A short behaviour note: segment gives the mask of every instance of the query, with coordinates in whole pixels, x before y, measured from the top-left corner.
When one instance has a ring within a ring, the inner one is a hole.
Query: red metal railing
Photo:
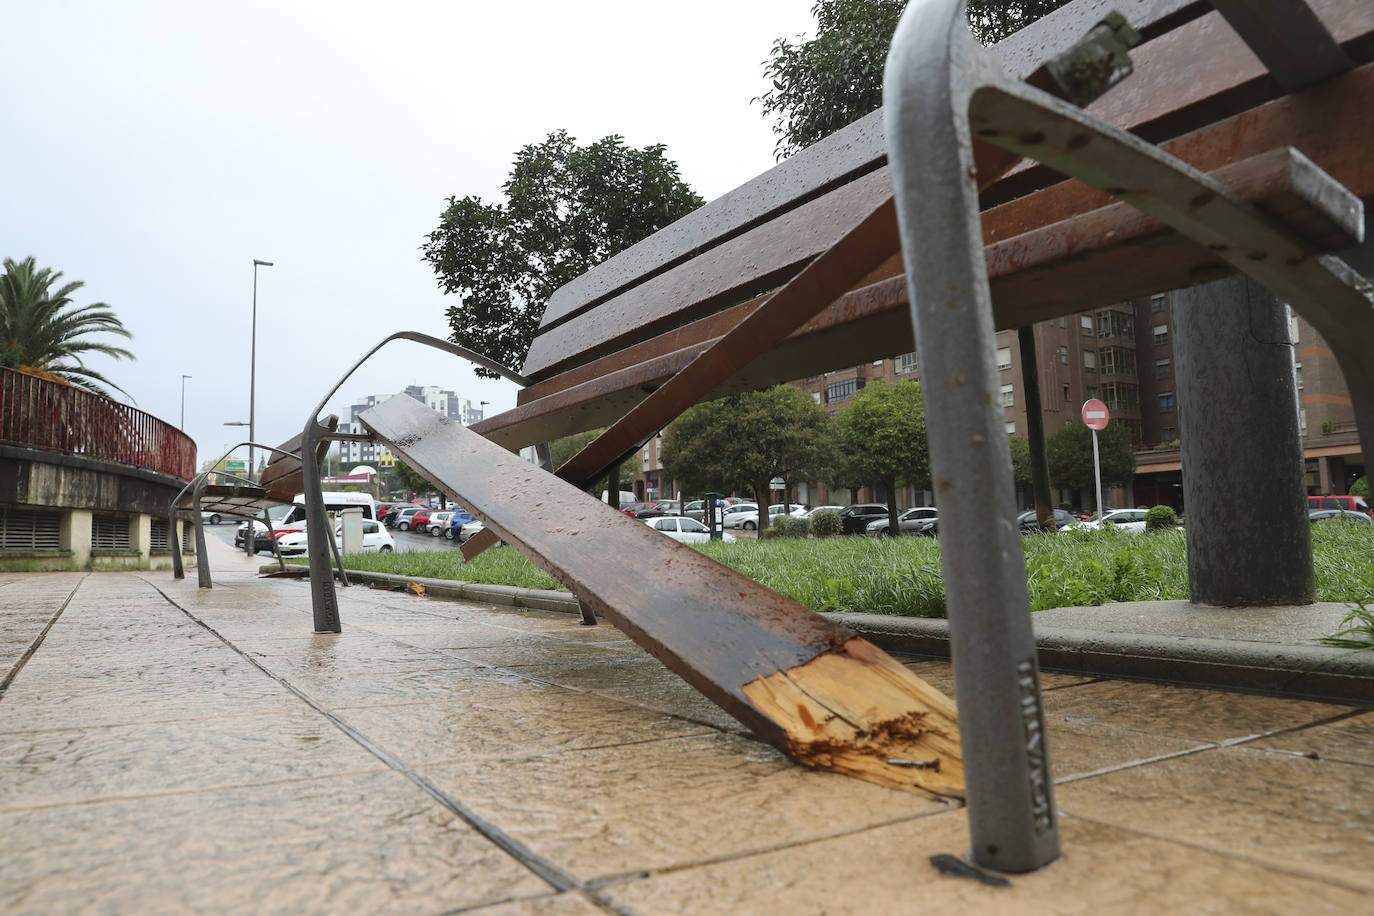
[[[118,463],[151,470],[189,481],[194,476],[196,454],[194,441],[178,429],[138,409],[83,390],[0,367],[0,441],[41,450]]]

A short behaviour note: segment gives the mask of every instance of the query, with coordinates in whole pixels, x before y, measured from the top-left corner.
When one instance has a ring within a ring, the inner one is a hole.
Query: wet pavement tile
[[[665,669],[666,677],[649,682],[596,688],[592,692],[642,707],[671,714],[687,720],[708,724],[719,730],[748,734],[748,728],[678,677]]]
[[[490,906],[476,908],[468,912],[485,916],[598,916],[605,913],[606,909],[589,901],[584,892],[572,891],[550,896],[524,899]]]
[[[302,707],[300,712],[105,727],[0,733],[0,764],[7,776],[0,784],[0,809],[69,803],[102,798],[256,783],[376,769],[384,764],[323,717]]]
[[[949,697],[955,697],[955,680],[952,664],[946,660],[919,660],[895,652],[894,657],[902,661],[907,668]],[[1040,676],[1041,691],[1049,691],[1089,683],[1094,679],[1073,675],[1041,671]]]
[[[400,774],[388,771],[211,791],[0,813],[0,909],[7,913],[96,912],[240,912],[287,913],[391,912],[440,913],[490,902],[537,900],[553,892],[550,887]]]
[[[679,866],[720,857],[737,856],[871,826],[945,807],[942,802],[836,775],[804,770],[767,746],[740,736],[720,734],[530,757],[466,763],[424,764],[416,768],[435,784],[524,845],[582,881]]]
[[[640,914],[727,913],[745,916],[898,913],[1092,914],[1117,913],[1354,913],[1368,910],[1369,898],[1356,891],[1121,828],[1073,818],[1060,819],[1064,858],[1033,874],[1007,876],[1011,887],[991,887],[970,879],[942,875],[929,862],[931,855],[946,854],[966,859],[969,842],[965,811],[959,810],[911,819],[858,833],[687,868],[603,887],[598,892],[623,910]]]
[[[636,646],[608,646],[596,644],[584,644],[525,634],[519,637],[513,636],[503,643],[492,646],[445,650],[445,654],[471,662],[503,667],[532,666],[546,666],[585,661],[596,663],[616,663],[641,659],[650,657]]]
[[[508,669],[550,683],[581,690],[603,690],[626,686],[649,686],[668,683],[680,679],[656,659],[643,654],[633,655],[626,653],[612,658],[561,659],[557,663],[512,666]]]
[[[434,701],[470,702],[474,700],[510,696],[528,690],[532,683],[530,679],[511,673],[478,666],[458,667],[449,666],[437,669],[345,675],[325,673],[292,676],[288,683],[325,709],[394,705]]]
[[[1204,689],[1112,680],[1093,682],[1044,693],[1045,718],[1080,724],[1100,725],[1213,743],[1259,735],[1325,720],[1349,711],[1352,707]]]
[[[610,698],[527,682],[528,686],[517,694],[339,711],[339,715],[353,728],[410,765],[436,761],[472,761],[508,757],[515,748],[522,756],[716,733],[711,727],[633,706]]]
[[[1242,746],[1209,750],[1073,782],[1057,788],[1057,805],[1064,811],[1268,865],[1374,892],[1374,872],[1369,863],[1374,841],[1374,768],[1282,755]]]
[[[1365,766],[1374,766],[1374,711],[1367,711],[1350,718],[1270,736],[1251,743],[1246,746],[1273,750],[1298,755]]]
[[[1215,746],[1188,739],[1155,735],[1105,727],[1050,720],[1046,723],[1051,772],[1056,783],[1108,769],[1143,764],[1159,758],[1192,750]]]

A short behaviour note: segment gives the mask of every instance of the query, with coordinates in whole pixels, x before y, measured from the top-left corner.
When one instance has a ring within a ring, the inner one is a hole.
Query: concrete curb
[[[1374,703],[1374,650],[1349,654],[1342,650],[1318,646],[1109,632],[1036,626],[1035,631],[1040,665],[1044,669],[1093,677],[1122,677],[1369,705]],[[944,658],[949,658],[948,622],[944,620],[838,613],[829,616],[887,650]]]
[[[1036,626],[1035,630],[1040,664],[1044,669],[1090,677],[1118,677],[1374,706],[1374,650],[1344,655],[1342,650],[1317,646],[1113,632]],[[423,586],[428,596],[580,616],[578,601],[569,593],[358,571],[349,571],[350,580],[399,589],[412,582]],[[949,636],[947,620],[835,612],[827,616],[887,650],[937,658],[949,658]],[[308,577],[307,567],[288,567],[288,573]],[[261,568],[262,573],[279,572],[275,564]]]

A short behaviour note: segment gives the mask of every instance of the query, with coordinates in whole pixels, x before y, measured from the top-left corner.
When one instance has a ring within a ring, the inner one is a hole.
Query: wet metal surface
[[[904,793],[801,768],[733,726],[679,679],[608,626],[580,627],[575,618],[353,588],[340,594],[349,626],[343,635],[306,636],[311,599],[305,582],[257,579],[227,546],[212,541],[220,584],[211,592],[140,573],[0,575],[0,646],[31,645],[69,595],[72,599],[0,700],[0,909],[8,913],[181,911],[495,913],[863,913],[925,910],[1023,912],[1363,911],[1374,888],[1367,865],[1374,827],[1374,710],[1058,675],[1044,678],[1047,723],[1055,750],[1067,858],[1002,890],[940,876],[927,860],[969,848],[965,811]],[[954,681],[947,662],[916,661],[910,667],[942,688]],[[600,687],[582,683],[590,664],[602,665]]]

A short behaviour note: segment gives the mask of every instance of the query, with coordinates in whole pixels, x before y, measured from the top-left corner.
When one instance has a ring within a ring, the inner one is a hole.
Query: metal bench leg
[[[192,490],[193,504],[193,520],[197,558],[198,588],[208,589],[212,588],[211,574],[206,553],[206,542],[201,515],[200,489],[199,485]]]
[[[185,578],[184,566],[181,548],[181,541],[177,527],[177,511],[174,506],[169,513],[169,535],[173,566],[173,576],[175,580],[181,580]]]
[[[970,50],[961,2],[914,0],[902,19],[889,56],[885,92],[886,123],[899,225],[921,367],[934,488],[941,511],[941,550],[965,771],[973,861],[1009,873],[1036,869],[1059,857],[1060,848],[1021,541],[1011,516],[1015,495],[994,357],[994,332],[977,197],[977,171],[968,131],[968,107],[976,83],[966,79],[959,54]]]
[[[279,548],[270,516],[267,510],[263,510],[263,521],[268,530],[269,536],[273,551],[281,571],[285,572],[285,564]]]

